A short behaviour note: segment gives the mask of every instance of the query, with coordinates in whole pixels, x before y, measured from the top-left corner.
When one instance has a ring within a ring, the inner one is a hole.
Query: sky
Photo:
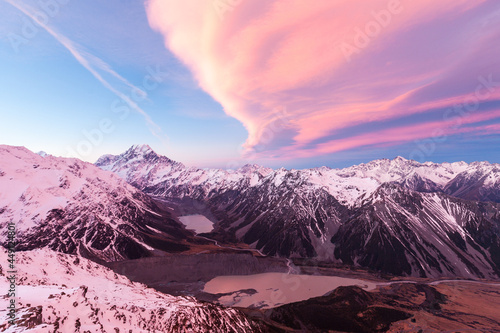
[[[364,1],[340,0],[160,0],[138,1],[114,0],[0,0],[0,143],[93,162],[104,153],[119,154],[135,144],[148,144],[158,153],[192,166],[232,168],[252,163],[273,167],[302,168],[324,166],[343,167],[376,159],[400,156],[419,161],[445,162],[486,160],[500,163],[500,2],[493,0],[369,0]]]

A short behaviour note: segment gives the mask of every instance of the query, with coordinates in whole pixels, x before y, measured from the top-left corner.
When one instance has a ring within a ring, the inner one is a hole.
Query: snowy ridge
[[[492,200],[500,203],[500,165],[486,162],[476,162],[469,164],[461,162],[439,164],[430,162],[422,163],[398,157],[392,160],[382,159],[342,169],[332,169],[327,167],[299,170],[289,170],[282,168],[274,170],[256,165],[247,165],[237,170],[187,168],[182,164],[158,155],[147,145],[132,147],[120,156],[104,155],[95,164],[105,170],[113,171],[132,184],[152,194],[167,196],[171,194],[177,197],[185,195],[192,197],[193,193],[197,196],[205,197],[214,192],[233,190],[240,190],[245,187],[261,186],[271,179],[277,188],[287,176],[298,179],[312,188],[325,190],[343,204],[351,207],[359,204],[363,197],[367,197],[384,183],[394,182],[415,190],[440,191],[453,195],[461,192],[449,189],[456,180],[464,177],[470,179],[475,175],[476,181],[480,181],[480,186],[490,188],[499,195]],[[489,198],[480,198],[476,200],[486,200]],[[477,173],[486,177],[482,179]]]
[[[221,307],[206,303],[201,303],[190,297],[176,297],[158,292],[141,284],[133,282],[107,268],[78,256],[56,253],[46,248],[30,251],[17,253],[17,301],[18,309],[17,318],[13,326],[8,323],[7,312],[8,298],[4,295],[0,297],[0,331],[9,332],[145,332],[261,332],[260,328],[235,309]],[[0,247],[0,287],[4,290],[9,290],[9,285],[6,276],[7,253]]]
[[[141,189],[148,189],[147,193],[160,195],[164,192],[171,190],[178,193],[181,198],[183,193],[191,195],[193,191],[202,190],[200,194],[206,196],[212,191],[237,189],[242,187],[255,186],[272,173],[272,169],[267,168],[256,165],[246,165],[237,170],[232,170],[189,168],[180,163],[158,155],[147,145],[132,146],[132,147],[124,153],[116,156],[106,155],[98,159],[95,164],[104,170],[112,171],[124,179],[129,183]]]
[[[91,164],[75,159],[58,158],[48,155],[43,157],[21,147],[0,146],[0,244],[6,241],[7,224],[13,222],[16,226],[16,236],[19,241],[18,249],[23,250],[45,247],[67,253],[77,253],[94,258],[109,261],[145,256],[158,245],[152,245],[150,239],[152,232],[145,228],[148,224],[163,231],[162,237],[169,238],[169,233],[173,232],[177,235],[171,239],[183,237],[180,226],[157,208],[149,197],[114,174],[100,169]]]

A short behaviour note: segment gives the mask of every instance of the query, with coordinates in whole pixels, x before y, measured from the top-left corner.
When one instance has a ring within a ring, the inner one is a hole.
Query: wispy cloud
[[[134,85],[111,68],[111,66],[99,58],[88,52],[84,48],[41,20],[37,19],[36,10],[25,3],[15,0],[3,0],[23,13],[35,22],[67,49],[79,64],[80,64],[87,70],[106,88],[129,105],[132,109],[140,114],[145,119],[146,123],[152,134],[164,142],[166,138],[161,129],[152,119],[149,114],[145,111],[133,100],[128,95],[123,92],[104,77],[105,74],[117,79],[119,83],[143,96],[147,96],[147,93]]]
[[[243,123],[249,134],[245,145],[250,148],[259,145],[270,121],[276,117],[274,110],[285,107],[291,118],[286,130],[275,135],[264,156],[313,156],[363,146],[367,143],[384,145],[399,144],[430,135],[424,126],[429,126],[431,114],[465,101],[475,92],[479,77],[492,75],[495,82],[500,80],[499,54],[500,50],[500,20],[491,18],[500,11],[500,4],[493,0],[419,0],[374,0],[362,3],[351,1],[253,0],[243,1],[226,13],[222,19],[210,0],[149,0],[146,5],[150,26],[164,35],[166,46],[190,68],[202,88],[223,105],[225,112]],[[345,129],[365,124],[384,121],[394,123],[388,128],[374,129],[365,137]],[[481,99],[481,103],[500,101],[500,87]],[[414,114],[410,124],[397,120]],[[446,128],[446,121],[435,121]],[[403,135],[410,128],[414,134]],[[342,137],[327,139],[341,133]]]
[[[451,136],[466,133],[480,137],[485,135],[500,134],[500,128],[499,124],[484,124],[484,122],[500,118],[500,109],[490,111],[464,117],[455,117],[445,120],[424,122],[416,124],[407,125],[355,135],[345,138],[320,143],[309,149],[297,149],[297,147],[287,147],[281,152],[283,158],[291,159],[302,158],[307,158],[320,155],[333,153],[361,147],[377,148],[396,145],[417,140],[425,139],[431,136],[436,136],[440,142],[448,140]]]

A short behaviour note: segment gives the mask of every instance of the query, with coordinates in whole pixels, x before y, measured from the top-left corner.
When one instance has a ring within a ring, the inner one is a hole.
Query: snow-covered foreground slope
[[[160,293],[141,284],[133,282],[107,268],[78,256],[58,253],[44,248],[32,251],[18,252],[16,258],[18,307],[17,318],[14,325],[8,324],[7,309],[9,300],[4,293],[0,298],[0,332],[107,332],[111,333],[122,332],[257,332],[261,330],[237,310],[199,302],[189,297],[176,297]],[[5,249],[0,247],[0,290],[9,290],[9,283],[6,278],[6,264],[8,259]]]
[[[19,250],[46,247],[66,253],[78,253],[88,257],[109,261],[147,256],[151,250],[182,251],[188,247],[177,243],[187,235],[181,225],[156,206],[150,197],[112,173],[104,171],[91,164],[76,159],[58,158],[48,155],[43,157],[21,147],[0,146],[0,245],[6,242],[8,222],[15,224]]]
[[[115,172],[133,185],[152,195],[169,198],[197,200],[216,219],[212,236],[221,240],[242,241],[267,254],[288,257],[316,257],[320,259],[369,268],[384,272],[407,275],[436,276],[498,277],[500,270],[500,222],[499,205],[487,201],[500,202],[500,165],[486,162],[463,163],[420,163],[399,157],[392,160],[383,159],[342,169],[318,168],[301,170],[271,169],[250,165],[234,170],[188,168],[179,163],[158,155],[147,146],[134,146],[121,155],[101,157],[96,163],[101,168]],[[477,200],[468,202],[460,199]]]

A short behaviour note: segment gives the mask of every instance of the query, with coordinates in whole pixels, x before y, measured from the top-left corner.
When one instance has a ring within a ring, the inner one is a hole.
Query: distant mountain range
[[[499,278],[500,271],[500,165],[486,162],[422,163],[398,157],[392,160],[383,159],[342,169],[323,167],[303,170],[271,169],[255,165],[247,165],[237,170],[205,169],[189,167],[157,154],[147,145],[137,145],[120,155],[103,155],[95,164],[103,170],[112,171],[143,192],[155,197],[182,200],[194,200],[214,217],[215,229],[209,236],[225,241],[244,242],[266,254],[287,257],[309,257],[366,268],[398,275],[430,277],[453,276],[480,278]]]
[[[420,163],[399,157],[392,160],[383,159],[343,169],[318,168],[301,170],[271,169],[255,165],[247,165],[237,170],[203,169],[188,167],[157,154],[147,144],[132,147],[120,156],[104,155],[94,165],[78,160],[35,154],[22,147],[0,146],[0,244],[6,243],[8,222],[14,221],[17,227],[18,251],[45,248],[71,254],[78,254],[99,262],[123,260],[151,256],[161,252],[184,252],[203,241],[178,221],[179,211],[162,206],[162,200],[175,201],[180,208],[189,202],[188,214],[203,214],[214,221],[214,230],[205,236],[223,243],[245,243],[267,255],[289,258],[300,257],[359,267],[401,276],[489,278],[498,279],[500,274],[500,166],[486,162],[463,163]]]

